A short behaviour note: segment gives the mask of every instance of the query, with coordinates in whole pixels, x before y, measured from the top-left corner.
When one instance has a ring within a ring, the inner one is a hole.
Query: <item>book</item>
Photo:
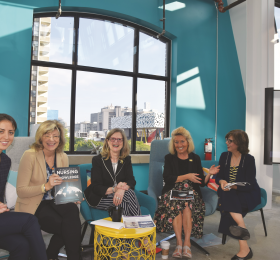
[[[247,184],[250,185],[250,183],[246,182],[235,182],[233,183],[229,183],[223,188],[227,189],[231,189],[230,188],[235,185],[240,186],[246,186]]]
[[[71,202],[83,201],[83,195],[81,181],[80,172],[80,168],[78,167],[58,167],[60,168],[55,168],[55,173],[59,175],[62,178],[63,182],[59,185],[55,186],[54,190],[54,194],[55,204],[65,204]]]
[[[193,200],[194,198],[193,191],[183,191],[175,190],[171,190],[170,196],[170,200]]]
[[[123,223],[125,228],[148,228],[155,227],[155,225],[150,215],[142,215],[138,216],[123,216]]]

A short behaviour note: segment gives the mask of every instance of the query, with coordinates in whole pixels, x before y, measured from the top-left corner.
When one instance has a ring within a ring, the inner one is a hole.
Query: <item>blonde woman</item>
[[[123,209],[123,215],[132,216],[141,214],[139,204],[136,196],[133,190],[136,183],[133,173],[131,161],[131,157],[129,155],[130,151],[127,139],[123,131],[119,128],[115,128],[108,133],[105,140],[101,154],[93,157],[92,161],[91,178],[91,184],[84,192],[86,199],[89,205],[98,209],[105,210],[113,206],[121,206]]]
[[[54,173],[54,168],[59,167],[69,167],[68,157],[63,151],[65,143],[64,132],[64,128],[61,123],[55,120],[49,120],[42,123],[37,130],[35,138],[35,143],[23,155],[21,159],[18,171],[17,186],[17,190],[18,198],[16,204],[15,210],[21,212],[25,212],[33,214],[37,217],[42,230],[49,233],[54,234],[51,239],[47,251],[48,259],[54,260],[58,258],[58,254],[61,247],[65,246],[68,260],[75,260],[79,259],[80,241],[80,233],[81,227],[78,206],[74,203],[70,203],[58,205],[54,204],[53,189],[56,185],[61,184],[62,180],[58,175]]]
[[[219,167],[211,167],[208,175],[204,177],[200,157],[193,152],[194,148],[194,144],[190,133],[184,127],[179,127],[172,132],[172,137],[169,144],[169,148],[170,154],[166,155],[165,159],[163,177],[165,184],[162,191],[162,194],[158,209],[155,215],[155,222],[157,227],[157,231],[164,232],[174,230],[177,241],[177,245],[172,257],[180,258],[184,257],[188,258],[192,257],[190,246],[191,246],[190,239],[191,235],[197,238],[201,238],[203,234],[203,227],[205,212],[205,204],[202,199],[202,195],[199,186],[204,187],[209,180],[211,174],[215,174],[219,171]],[[170,200],[170,196],[171,190],[194,191],[194,200]],[[182,240],[182,229],[183,229],[185,237],[184,243]]]

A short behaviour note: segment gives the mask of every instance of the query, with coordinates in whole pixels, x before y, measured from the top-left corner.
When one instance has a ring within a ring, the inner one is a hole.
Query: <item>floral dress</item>
[[[184,180],[186,181],[175,183],[174,190],[189,191],[194,191],[194,200],[170,200],[170,196],[171,190],[162,195],[159,201],[159,205],[157,210],[155,214],[155,220],[156,228],[158,232],[165,232],[172,231],[173,227],[172,223],[175,217],[176,217],[186,208],[187,204],[191,210],[192,214],[192,229],[191,236],[197,238],[201,238],[203,235],[203,227],[205,212],[205,205],[204,201],[200,197],[197,192],[193,190],[192,182],[188,180]]]

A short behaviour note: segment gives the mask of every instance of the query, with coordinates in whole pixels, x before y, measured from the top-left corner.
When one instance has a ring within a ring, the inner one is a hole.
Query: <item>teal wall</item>
[[[166,25],[167,35],[172,41],[172,76],[171,99],[171,130],[179,126],[183,126],[191,132],[196,146],[196,152],[203,158],[203,142],[205,137],[214,137],[215,129],[216,41],[216,9],[212,0],[182,0],[180,2],[185,3],[186,7],[172,12],[166,10]],[[0,51],[0,111],[12,115],[18,123],[18,136],[26,136],[28,132],[28,120],[31,46],[32,22],[33,12],[57,11],[58,0],[14,0],[0,1]],[[228,12],[223,14],[219,13],[219,51],[218,130],[217,151],[218,159],[221,152],[225,150],[224,137],[229,130],[238,128],[245,129],[245,96],[232,29]],[[79,0],[62,0],[62,10],[83,11],[105,14],[135,22],[160,32],[162,24],[159,20],[162,16],[162,10],[157,7],[162,5],[162,1],[156,0]],[[176,76],[194,70],[198,72],[176,84]],[[167,0],[166,5],[175,1]]]

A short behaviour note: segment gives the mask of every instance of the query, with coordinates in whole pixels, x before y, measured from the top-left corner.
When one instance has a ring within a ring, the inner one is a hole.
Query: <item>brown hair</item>
[[[238,146],[237,150],[242,154],[248,154],[249,152],[248,145],[249,147],[249,140],[248,136],[246,132],[242,130],[233,130],[228,133],[227,133],[225,137],[226,139],[232,136],[234,140],[232,141]]]
[[[40,125],[36,132],[35,138],[35,142],[30,147],[38,151],[44,148],[42,144],[42,138],[44,134],[54,131],[55,129],[59,131],[60,137],[60,141],[58,147],[56,148],[56,152],[62,152],[64,148],[65,144],[64,129],[63,125],[58,121],[56,120],[47,120]]]
[[[15,132],[17,128],[17,124],[14,118],[7,114],[1,113],[0,114],[0,122],[5,120],[6,121],[12,122],[11,123],[14,128],[14,130]],[[0,154],[0,163],[1,161],[1,152]]]
[[[177,153],[175,148],[174,141],[174,137],[180,135],[186,138],[186,139],[188,143],[188,150],[187,148],[188,153],[191,153],[194,149],[195,148],[194,145],[193,140],[191,136],[190,132],[183,127],[180,127],[172,131],[171,135],[171,139],[169,143],[169,151],[171,154],[175,154]]]
[[[123,130],[119,128],[115,128],[111,130],[110,130],[105,139],[101,153],[102,156],[106,158],[107,161],[110,157],[110,148],[108,144],[108,142],[111,136],[116,133],[121,133],[123,140],[123,146],[121,150],[120,151],[120,155],[119,159],[123,160],[123,159],[129,155],[130,151],[130,150],[129,146],[128,141],[125,134]]]
[[[17,128],[17,124],[14,118],[7,114],[1,113],[0,114],[0,122],[6,120],[6,121],[10,121],[12,123],[12,127],[13,125],[15,132]]]

